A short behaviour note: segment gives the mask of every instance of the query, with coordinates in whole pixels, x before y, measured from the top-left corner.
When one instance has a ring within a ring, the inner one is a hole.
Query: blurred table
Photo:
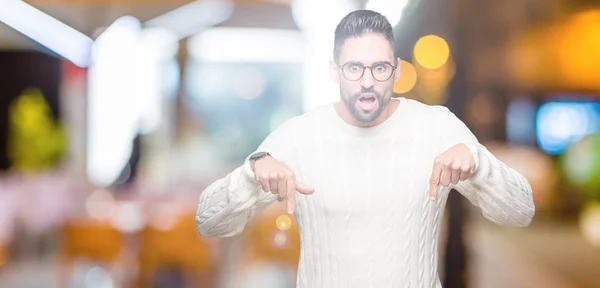
[[[474,220],[466,230],[471,260],[469,270],[470,287],[487,288],[505,287],[526,288],[533,287],[558,288],[575,287],[582,288],[600,287],[600,248],[595,248],[583,240],[576,223],[565,224],[535,222],[528,228],[507,228],[499,227],[487,221]]]

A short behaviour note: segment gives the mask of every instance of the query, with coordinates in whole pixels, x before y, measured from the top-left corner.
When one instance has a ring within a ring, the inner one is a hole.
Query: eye
[[[375,66],[374,67],[375,72],[382,73],[382,72],[386,72],[388,68],[387,65],[383,64],[379,64]]]
[[[353,73],[360,72],[362,68],[360,65],[354,64],[352,64],[347,66],[348,71]]]

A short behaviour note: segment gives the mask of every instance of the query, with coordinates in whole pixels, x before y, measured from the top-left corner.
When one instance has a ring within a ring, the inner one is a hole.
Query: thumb
[[[307,195],[313,194],[314,190],[314,189],[307,186],[299,182],[296,182],[296,189],[299,193]]]

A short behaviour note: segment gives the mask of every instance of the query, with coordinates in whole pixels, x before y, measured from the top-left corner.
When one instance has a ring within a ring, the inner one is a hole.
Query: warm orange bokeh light
[[[394,83],[393,92],[399,94],[403,94],[408,92],[412,90],[415,85],[417,81],[417,73],[414,66],[410,63],[406,61],[402,60],[399,62],[400,76],[398,80]]]
[[[507,57],[507,63],[508,75],[512,83],[522,88],[531,89],[578,90],[591,90],[600,91],[600,83],[597,79],[597,75],[600,75],[600,54],[596,51],[600,51],[600,10],[588,10],[574,15],[550,25],[532,29],[515,38],[509,47]]]
[[[414,50],[414,58],[419,64],[425,68],[430,69],[436,69],[442,67],[448,60],[450,56],[450,50],[448,45],[446,41],[442,38],[436,35],[427,35],[419,39],[415,45]]]

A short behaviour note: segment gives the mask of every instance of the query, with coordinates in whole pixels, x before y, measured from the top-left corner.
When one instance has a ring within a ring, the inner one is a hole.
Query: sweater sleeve
[[[460,143],[465,144],[473,155],[475,162],[474,172],[469,179],[460,182],[452,187],[467,198],[472,204],[480,208],[484,217],[499,225],[510,226],[526,226],[530,224],[535,212],[531,186],[522,174],[513,169],[498,159],[483,146],[479,142],[465,124],[446,108],[444,108],[442,123],[445,132],[443,137],[444,151]]]
[[[248,222],[258,213],[263,210],[277,199],[277,195],[263,192],[260,183],[256,180],[249,161],[250,154],[242,165],[224,177],[210,184],[200,195],[195,219],[197,228],[200,234],[205,237],[230,237],[240,234]],[[292,149],[294,141],[292,137],[294,133],[292,124],[296,118],[292,118],[273,131],[262,143],[255,152],[268,152],[276,159],[288,165],[292,158]]]

